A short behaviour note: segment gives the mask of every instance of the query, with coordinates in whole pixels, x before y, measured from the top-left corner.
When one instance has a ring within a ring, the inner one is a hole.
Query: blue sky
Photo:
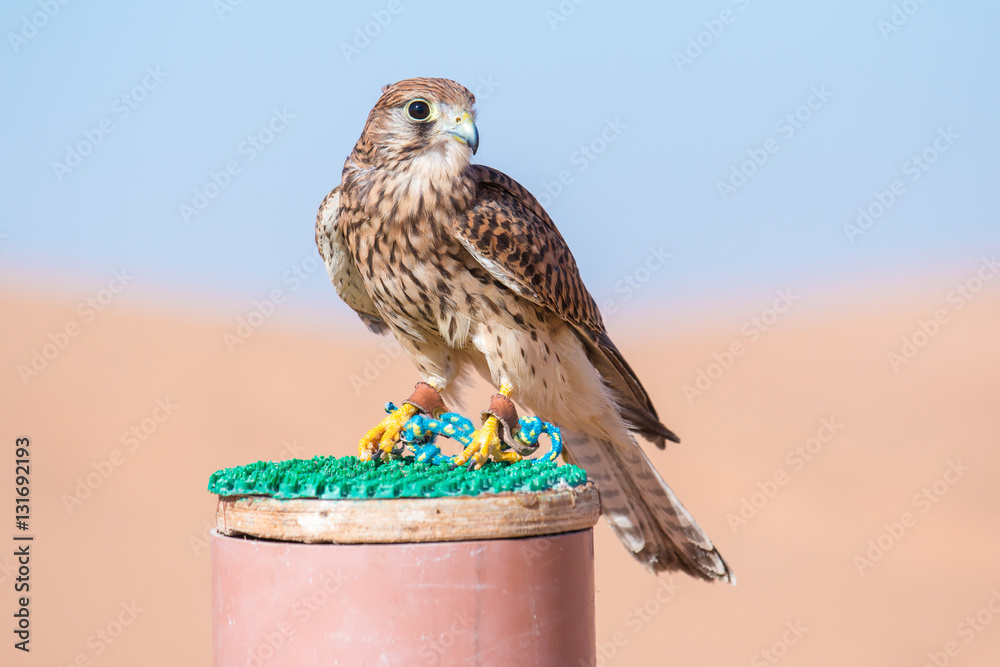
[[[0,283],[90,295],[123,266],[135,275],[132,299],[190,302],[236,314],[275,288],[294,293],[295,311],[348,317],[322,271],[314,271],[313,221],[319,202],[334,185],[382,85],[411,76],[445,76],[477,92],[481,141],[476,161],[502,169],[538,195],[570,243],[597,301],[628,300],[627,276],[640,281],[642,300],[675,303],[812,282],[847,285],[974,265],[1000,247],[1000,208],[996,196],[1000,134],[998,4],[983,2],[862,2],[818,3],[730,0],[699,3],[521,2],[502,3],[316,2],[59,3],[5,2],[1,11],[4,158],[0,168],[6,214],[0,224]],[[847,233],[860,208],[878,214],[861,233]]]

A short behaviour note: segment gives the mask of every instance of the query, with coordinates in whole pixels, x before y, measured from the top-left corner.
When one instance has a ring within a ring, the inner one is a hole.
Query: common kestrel
[[[599,487],[605,516],[626,547],[654,572],[677,569],[708,580],[734,581],[734,577],[715,547],[649,461],[634,436],[641,436],[661,448],[678,438],[661,423],[645,389],[607,334],[600,312],[583,283],[573,254],[545,210],[523,186],[495,169],[469,163],[479,144],[472,92],[452,80],[415,77],[385,87],[343,169],[341,183],[324,199],[317,216],[316,241],[338,294],[374,332],[394,334],[422,378],[409,400],[365,435],[360,442],[361,458],[384,457],[395,451],[403,424],[417,412],[437,413],[445,407],[441,395],[464,370],[474,369],[498,388],[473,443],[456,460],[475,469],[489,459],[512,461],[519,459],[511,432],[518,422],[513,401],[563,428],[566,459],[583,467]]]

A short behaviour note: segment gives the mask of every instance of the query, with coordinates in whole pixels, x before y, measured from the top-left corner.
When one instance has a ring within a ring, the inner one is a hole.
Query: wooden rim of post
[[[217,512],[217,527],[220,533],[230,536],[240,535],[273,540],[310,543],[370,544],[390,543],[431,542],[516,538],[563,533],[590,528],[595,525],[601,513],[600,497],[595,484],[589,482],[584,486],[540,492],[491,494],[473,496],[347,500],[301,499],[283,500],[253,495],[219,496]]]

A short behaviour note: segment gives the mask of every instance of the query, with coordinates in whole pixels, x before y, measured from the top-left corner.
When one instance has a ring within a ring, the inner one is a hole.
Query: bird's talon
[[[384,454],[392,455],[396,453],[397,445],[401,438],[401,434],[406,423],[417,412],[417,408],[407,402],[388,415],[377,425],[366,433],[359,443],[359,459],[364,460],[381,460]],[[399,445],[401,451],[405,445]]]
[[[510,460],[511,455],[516,456],[512,453],[506,453],[501,451],[502,444],[498,435],[498,421],[495,417],[491,416],[484,421],[483,426],[472,434],[472,442],[463,452],[454,459],[455,466],[465,466],[469,472],[480,468],[491,459],[499,461]]]

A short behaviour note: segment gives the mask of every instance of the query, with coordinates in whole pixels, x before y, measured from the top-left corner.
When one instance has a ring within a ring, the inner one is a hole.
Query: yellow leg
[[[364,460],[371,460],[377,456],[382,457],[392,451],[399,439],[401,431],[408,420],[417,413],[417,408],[406,402],[386,417],[377,425],[366,433],[359,442],[359,459]]]
[[[511,451],[501,451],[502,444],[498,435],[499,422],[496,417],[491,416],[486,419],[481,428],[473,433],[473,441],[455,460],[456,467],[470,463],[470,469],[479,469],[489,459],[506,462],[516,462],[522,459],[521,455]],[[499,393],[508,397],[514,389],[507,385],[501,385]]]

